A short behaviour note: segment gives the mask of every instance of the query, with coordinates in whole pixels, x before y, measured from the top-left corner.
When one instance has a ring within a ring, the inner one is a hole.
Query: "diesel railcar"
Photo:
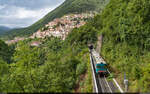
[[[99,54],[100,53],[97,53],[93,48],[91,51],[93,59],[95,64],[96,72],[98,74],[102,74],[106,75],[107,73],[107,64],[106,63],[103,59]]]

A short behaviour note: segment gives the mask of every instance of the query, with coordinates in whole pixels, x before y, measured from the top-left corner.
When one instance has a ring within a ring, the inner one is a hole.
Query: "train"
[[[108,74],[107,68],[107,64],[104,60],[99,54],[99,53],[96,52],[95,49],[89,49],[91,50],[91,54],[93,59],[96,71],[97,74],[101,74],[106,75]]]

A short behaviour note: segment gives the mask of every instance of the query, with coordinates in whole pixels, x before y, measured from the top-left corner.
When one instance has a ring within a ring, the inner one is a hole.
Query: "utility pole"
[[[124,79],[125,91],[126,93],[128,90],[128,80],[125,73],[124,74]]]

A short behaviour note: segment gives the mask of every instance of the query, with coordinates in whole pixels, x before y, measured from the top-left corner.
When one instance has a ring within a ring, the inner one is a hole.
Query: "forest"
[[[129,91],[134,92],[150,92],[150,62],[150,14],[150,1],[148,0],[111,0],[104,10],[103,10],[102,14],[97,15],[94,19],[92,24],[91,25],[97,29],[99,34],[102,34],[104,38],[103,39],[102,52],[100,53],[105,59],[107,63],[108,63],[111,70],[117,78],[120,83],[123,87],[123,85],[124,74],[125,72],[129,81]]]
[[[150,55],[150,6],[150,0],[110,0],[109,4],[105,8],[102,12],[96,16],[85,25],[79,28],[75,28],[68,36],[65,41],[53,37],[49,38],[45,38],[44,40],[38,39],[21,41],[16,44],[8,46],[2,41],[0,41],[0,59],[0,91],[5,92],[75,92],[76,85],[80,80],[80,76],[86,73],[87,74],[84,82],[80,84],[82,92],[92,92],[92,77],[89,62],[89,54],[87,44],[91,43],[95,44],[97,40],[97,36],[103,34],[103,43],[101,53],[100,53],[106,61],[110,69],[114,76],[123,88],[123,82],[124,74],[125,72],[129,81],[129,91],[134,92],[150,92]],[[30,46],[30,42],[39,40],[43,43],[38,47],[34,47]]]
[[[60,38],[51,37],[47,37],[44,39],[30,39],[18,42],[18,43],[11,45],[7,45],[2,41],[0,41],[0,77],[0,92],[4,92],[5,93],[10,92],[14,93],[27,92],[32,92],[30,93],[37,92],[76,92],[75,89],[78,83],[80,88],[80,92],[92,92],[92,78],[90,62],[89,53],[88,49],[87,44],[91,42],[93,43],[97,40],[96,37],[97,33],[96,32],[92,27],[87,29],[86,28],[88,27],[84,26],[82,28],[78,29],[77,28],[72,31],[69,35],[65,41],[58,39]],[[33,41],[39,41],[43,43],[38,47],[31,46],[30,43]],[[84,79],[82,82],[80,78],[84,75],[85,75]],[[89,32],[92,30],[94,32]]]
[[[0,42],[0,92],[10,92],[14,93],[27,92],[80,92],[92,92],[92,78],[90,62],[89,53],[88,49],[87,44],[96,42],[97,38],[97,30],[89,25],[86,25],[80,28],[76,28],[70,33],[65,41],[63,41],[58,38],[51,37],[51,38],[46,37],[45,39],[30,39],[22,41],[12,45],[8,45],[1,41]],[[36,23],[31,26],[27,28],[13,30],[13,32],[9,32],[2,36],[4,41],[6,37],[6,39],[11,39],[17,36],[27,36],[31,34],[48,22],[55,18],[60,17],[68,13],[77,13],[80,9],[83,11],[79,11],[79,13],[92,10],[100,10],[101,4],[105,5],[105,2],[96,0],[66,0],[63,4],[48,14],[42,19]],[[34,47],[29,44],[35,41],[39,41],[43,43],[38,47]],[[80,4],[80,6],[77,5]]]

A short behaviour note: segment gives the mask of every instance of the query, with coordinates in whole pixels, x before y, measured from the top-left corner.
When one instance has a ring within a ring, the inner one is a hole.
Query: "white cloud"
[[[1,13],[0,14],[0,27],[1,25],[3,26],[12,27],[10,28],[15,27],[26,27],[31,25],[43,17],[48,13],[54,9],[56,7],[42,8],[44,9],[34,10],[29,10],[21,7],[11,6],[10,5],[11,9],[12,10],[9,10],[5,11],[5,14]]]
[[[43,3],[43,7],[37,8],[38,9],[32,8],[34,9],[30,8],[21,6],[17,6],[14,4],[15,5],[11,4],[13,5],[6,4],[0,5],[0,25],[2,25],[12,27],[24,27],[32,25],[34,23],[45,16],[48,13],[54,9],[61,4],[64,0],[63,0],[60,2],[60,0],[56,0],[59,1],[59,3],[56,4],[55,2],[53,6],[52,4],[49,6],[46,5],[45,7]],[[35,4],[34,3],[33,7],[36,7],[38,6]],[[39,0],[36,2],[40,1],[41,2],[46,2],[44,1]]]
[[[4,7],[5,9],[5,5],[0,5],[0,9],[1,11]]]
[[[28,10],[24,8],[20,7],[11,6],[11,7],[13,10],[14,11],[9,10],[12,12],[6,11],[6,13],[4,14],[0,14],[0,18],[14,18],[21,19],[32,18],[37,19],[41,18],[49,12],[53,10],[55,7],[51,7],[38,10]],[[2,8],[1,5],[0,8]]]
[[[27,10],[24,8],[18,8],[18,9],[15,14],[15,15],[12,16],[19,19],[31,18],[38,19],[42,17],[52,10],[54,8],[46,8],[38,10]]]

